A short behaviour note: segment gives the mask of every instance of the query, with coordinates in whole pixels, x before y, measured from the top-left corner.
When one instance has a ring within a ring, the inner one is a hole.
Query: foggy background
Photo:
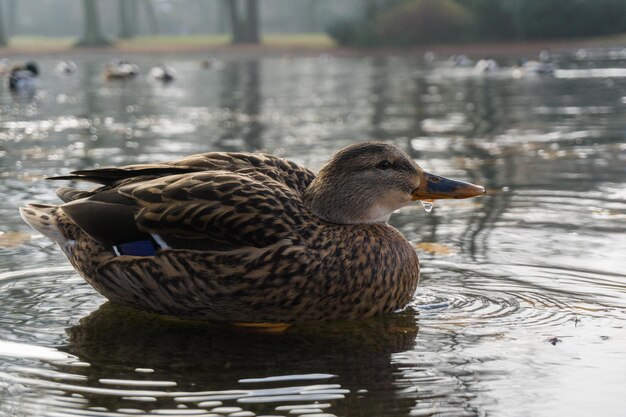
[[[227,33],[229,29],[229,22],[227,2],[219,0],[137,0],[139,14],[135,28],[137,35],[149,35],[155,32],[150,22],[150,14],[146,7],[152,6],[158,22],[158,33],[163,34],[178,35]],[[12,36],[34,35],[72,37],[77,37],[82,34],[83,4],[82,0],[2,0],[0,4],[3,8],[5,16],[6,32]],[[319,32],[323,32],[337,18],[357,15],[364,7],[364,2],[357,0],[263,0],[261,4],[260,27],[262,33]],[[105,36],[116,37],[120,33],[119,1],[113,0],[97,1],[102,28]]]

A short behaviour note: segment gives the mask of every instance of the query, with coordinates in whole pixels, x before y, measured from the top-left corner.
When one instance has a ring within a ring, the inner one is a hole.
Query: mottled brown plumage
[[[472,196],[485,191],[478,187],[447,180],[423,172],[408,155],[391,145],[379,143],[355,144],[337,153],[318,175],[294,163],[271,155],[244,153],[205,153],[166,163],[78,171],[58,179],[91,181],[101,185],[90,192],[61,187],[57,194],[66,203],[59,206],[30,205],[20,210],[30,225],[59,243],[72,264],[93,287],[113,302],[149,311],[188,318],[235,322],[294,322],[362,318],[400,309],[409,302],[418,284],[419,264],[415,251],[406,239],[385,221],[394,210],[414,200],[437,194],[427,185],[442,180],[448,188],[439,190],[438,198],[470,196],[467,187],[474,187]]]

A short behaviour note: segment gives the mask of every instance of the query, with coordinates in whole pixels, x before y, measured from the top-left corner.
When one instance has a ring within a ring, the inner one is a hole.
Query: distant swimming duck
[[[152,68],[149,73],[149,77],[150,79],[164,83],[169,83],[175,80],[175,74],[176,74],[175,70],[170,67],[163,64],[159,64],[158,66]]]
[[[482,59],[478,61],[474,67],[476,71],[487,73],[487,72],[491,72],[495,71],[499,69],[499,65],[498,64],[495,60],[491,59]]]
[[[557,68],[553,62],[547,61],[540,61],[528,60],[524,58],[520,59],[517,65],[514,69],[513,77],[518,78],[530,75],[550,76],[554,75]]]
[[[74,74],[77,70],[77,66],[74,62],[70,61],[59,61],[56,66],[55,68],[55,72],[59,75],[63,75],[65,76]]]
[[[223,66],[223,62],[215,58],[211,57],[212,58],[207,58],[201,61],[201,64],[202,68],[207,69],[221,69]]]
[[[447,60],[452,63],[454,67],[461,68],[469,68],[475,66],[474,61],[465,55],[463,54],[456,54],[458,55],[453,55]]]
[[[269,322],[289,323],[309,321],[364,318],[401,309],[411,300],[419,279],[419,261],[410,243],[386,222],[394,211],[419,199],[466,198],[485,194],[482,187],[429,174],[420,168],[405,152],[390,144],[372,142],[356,144],[338,151],[317,175],[296,163],[266,154],[210,152],[170,162],[76,171],[71,175],[54,178],[102,184],[90,192],[61,187],[56,193],[66,203],[58,206],[30,204],[20,210],[26,223],[58,243],[74,267],[98,291],[113,302],[153,312],[186,318],[248,323]]]
[[[131,79],[135,77],[139,74],[139,68],[137,65],[129,63],[128,61],[115,59],[105,66],[104,75],[105,79],[110,80],[124,80]]]
[[[23,65],[14,66],[9,73],[9,90],[13,93],[26,93],[30,94],[35,92],[39,87],[40,83],[39,78],[39,69],[36,63],[31,61]]]

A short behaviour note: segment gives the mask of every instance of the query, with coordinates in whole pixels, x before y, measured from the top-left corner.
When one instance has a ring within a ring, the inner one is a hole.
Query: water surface
[[[107,57],[78,58],[79,72],[69,78],[54,75],[55,59],[42,59],[42,89],[33,97],[14,97],[0,90],[0,244],[0,415],[14,416],[127,416],[131,415],[220,416],[553,416],[624,415],[626,376],[626,53],[597,50],[560,57],[555,77],[515,76],[509,67],[487,74],[411,57],[223,59],[217,68],[201,69],[198,57],[134,58],[144,72],[164,59],[178,71],[179,79],[166,87],[143,78],[128,82],[106,83],[100,74]],[[56,246],[29,229],[20,219],[16,207],[28,201],[55,203],[54,186],[42,178],[88,167],[159,161],[205,151],[268,151],[317,169],[337,148],[371,138],[397,143],[430,172],[486,185],[490,193],[482,199],[438,202],[430,214],[417,205],[400,210],[391,220],[415,245],[423,266],[420,285],[408,310],[370,320],[292,328],[281,334],[258,334],[215,325],[166,319],[110,305],[75,273]]]

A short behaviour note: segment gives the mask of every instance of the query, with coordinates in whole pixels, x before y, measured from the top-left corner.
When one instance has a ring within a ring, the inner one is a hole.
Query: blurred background
[[[311,416],[623,416],[626,375],[626,0],[342,0],[0,0],[0,225],[0,415],[5,416]],[[488,195],[479,199],[438,202],[430,213],[417,204],[396,212],[390,222],[411,241],[422,262],[420,286],[407,310],[371,320],[298,326],[279,334],[248,333],[207,323],[179,322],[112,306],[76,274],[57,247],[24,224],[16,209],[27,202],[58,203],[53,184],[44,178],[84,168],[163,161],[207,151],[267,151],[317,170],[341,146],[374,139],[397,144],[429,172],[485,185]]]
[[[572,1],[558,0],[349,0],[342,1],[320,0],[57,0],[4,0],[0,4],[0,45],[68,45],[80,39],[79,44],[86,46],[106,45],[119,40],[145,42],[147,37],[159,37],[159,42],[190,42],[195,44],[254,43],[275,39],[277,35],[284,35],[282,41],[329,46],[334,44],[358,47],[403,47],[446,42],[454,43],[538,40],[594,37],[620,34],[626,31],[626,3],[621,0]]]

